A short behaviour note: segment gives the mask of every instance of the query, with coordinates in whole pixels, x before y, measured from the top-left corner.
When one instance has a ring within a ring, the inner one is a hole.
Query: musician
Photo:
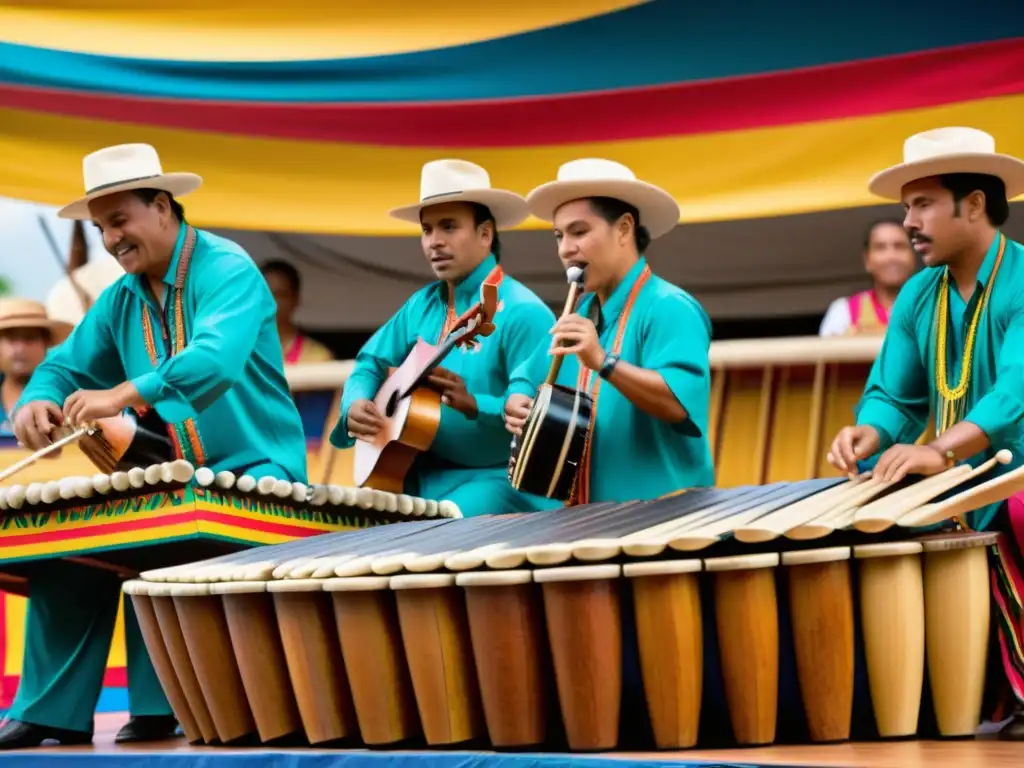
[[[479,301],[481,284],[501,260],[499,230],[513,227],[528,216],[525,200],[512,192],[491,188],[487,170],[463,160],[438,160],[424,164],[421,175],[421,202],[392,210],[393,217],[420,225],[422,250],[437,280],[413,294],[392,318],[374,334],[357,355],[353,373],[345,384],[339,421],[329,439],[338,448],[350,448],[356,439],[372,439],[382,427],[381,416],[371,400],[387,377],[388,369],[401,364],[420,336],[432,344],[446,337],[448,325]],[[499,308],[494,320],[496,330],[489,336],[477,338],[477,349],[454,348],[428,381],[443,393],[440,428],[429,451],[418,457],[406,482],[406,492],[425,498],[454,500],[464,515],[536,510],[545,501],[513,490],[507,480],[509,441],[502,419],[503,395],[511,373],[549,332],[554,314],[533,292],[506,274],[499,287]]]
[[[585,268],[585,296],[575,312],[561,318],[527,364],[517,370],[509,387],[504,413],[509,431],[519,435],[534,396],[547,373],[552,355],[565,356],[556,383],[588,390],[597,402],[591,424],[591,443],[584,455],[572,502],[620,501],[654,497],[683,488],[715,484],[707,430],[710,389],[709,355],[711,325],[702,307],[690,294],[652,274],[644,254],[650,242],[676,227],[680,208],[668,193],[636,178],[630,169],[609,160],[583,159],[562,165],[557,180],[534,189],[527,198],[532,214],[552,223],[562,265]]]
[[[67,339],[38,367],[15,410],[14,427],[19,440],[33,450],[49,445],[52,427],[118,415],[126,408],[157,415],[165,423],[177,453],[197,466],[303,482],[306,478],[306,450],[301,420],[289,395],[270,291],[252,259],[237,244],[189,226],[178,198],[200,187],[201,178],[189,173],[163,173],[156,149],[142,143],[103,148],[83,160],[86,196],[60,210],[62,217],[91,220],[101,230],[105,247],[127,273],[102,293]],[[22,680],[7,723],[0,731],[0,749],[31,747],[51,738],[66,744],[89,742],[120,597],[120,579],[106,571],[55,560],[31,582]],[[124,606],[131,719],[116,737],[121,742],[166,738],[175,734],[176,724],[145,649],[130,600]]]
[[[878,196],[902,201],[905,211],[904,225],[926,267],[903,287],[894,305],[888,331],[858,407],[856,425],[841,429],[832,444],[829,459],[841,471],[856,472],[859,462],[875,458],[874,475],[893,481],[909,474],[934,475],[961,461],[978,465],[1005,447],[1013,453],[1013,463],[992,470],[1001,473],[1021,465],[1024,453],[1024,248],[999,231],[1009,216],[1008,200],[1024,191],[1024,161],[995,152],[994,137],[973,128],[950,127],[912,135],[904,145],[905,162],[876,174],[868,186]],[[967,515],[967,527],[1005,531],[992,576],[995,600],[1004,617],[998,623],[1004,668],[1017,702],[1013,723],[1002,731],[1002,738],[1024,739],[1024,659],[1021,655],[1019,577],[1024,560],[1014,530],[1023,530],[1024,502],[1012,498],[1004,509],[994,504]],[[937,431],[916,445],[932,413]]]
[[[301,281],[298,271],[288,262],[273,260],[262,265],[261,271],[274,297],[277,308],[277,326],[286,365],[328,362],[333,360],[333,355],[325,345],[306,335],[295,325],[294,316],[300,302],[301,290]]]
[[[38,302],[24,299],[0,299],[0,439],[14,437],[13,425],[10,417],[30,378],[46,355],[48,348],[62,342],[71,331],[71,325],[48,317],[45,307]]]
[[[889,315],[898,292],[916,270],[916,260],[907,233],[900,221],[893,219],[880,219],[869,224],[863,247],[864,266],[872,281],[872,288],[836,300],[831,303],[820,325],[819,335],[823,337],[869,334],[884,334],[889,321]]]

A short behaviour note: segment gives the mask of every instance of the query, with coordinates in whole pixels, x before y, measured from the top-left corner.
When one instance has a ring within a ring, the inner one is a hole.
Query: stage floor
[[[962,768],[969,765],[996,768],[1020,766],[1024,759],[1024,743],[1002,742],[990,737],[953,742],[925,741],[844,744],[823,746],[798,746],[657,753],[615,753],[598,755],[522,754],[447,751],[423,752],[348,750],[281,750],[260,748],[226,749],[187,746],[184,740],[124,748],[113,743],[114,734],[126,720],[126,715],[106,714],[97,716],[97,734],[91,747],[55,748],[3,753],[1,759],[5,768],[48,766],[56,753],[65,757],[60,762],[69,766],[117,766],[144,765],[148,768],[172,768],[177,765],[193,768],[215,768],[221,764],[235,768],[269,768],[283,764],[293,768],[319,768],[344,761],[347,768],[547,768],[607,768],[610,760],[667,768],[666,764],[725,768],[759,766],[812,768]]]

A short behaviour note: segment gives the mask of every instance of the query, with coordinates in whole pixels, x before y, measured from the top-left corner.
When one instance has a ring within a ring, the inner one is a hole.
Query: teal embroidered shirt
[[[930,413],[938,413],[937,387],[935,383],[936,309],[944,266],[920,271],[901,289],[892,311],[889,326],[857,410],[857,423],[873,426],[881,437],[883,451],[895,443],[914,443],[926,428]],[[986,474],[980,482],[1019,466],[1024,460],[1024,246],[1007,239],[1002,261],[976,332],[969,389],[965,395],[965,420],[974,423],[990,438],[991,448],[968,461],[976,467],[1005,447],[1013,453],[1013,461]],[[947,380],[954,389],[959,381],[963,348],[974,312],[993,273],[1000,241],[998,234],[983,260],[972,296],[965,303],[952,278],[949,282],[947,349]],[[994,504],[970,514],[967,521],[972,528],[985,529],[991,526],[1000,504]]]
[[[644,413],[618,392],[608,380],[601,383],[592,437],[590,479],[591,502],[648,499],[684,488],[714,486],[713,462],[707,432],[710,391],[709,350],[712,324],[701,306],[690,294],[652,274],[637,296],[623,338],[619,359],[660,374],[689,416],[680,423],[671,424]],[[617,325],[630,292],[647,262],[642,257],[601,307],[599,337],[603,349],[611,351],[617,331]],[[551,338],[548,334],[532,356],[515,374],[506,393],[533,397],[549,371]],[[580,365],[576,356],[566,356],[555,383],[575,389]],[[595,298],[592,294],[581,301],[576,312],[586,317]]]
[[[273,463],[283,468],[291,481],[307,481],[306,448],[301,420],[284,375],[283,357],[275,320],[276,304],[257,266],[238,244],[199,229],[182,296],[187,347],[170,357],[175,332],[173,287],[187,229],[183,225],[165,278],[165,310],[156,305],[141,276],[126,274],[105,290],[65,342],[52,349],[32,377],[18,405],[39,399],[60,404],[78,389],[111,389],[130,379],[142,397],[168,425],[194,418],[208,465],[213,470],[241,471],[256,464]],[[150,315],[159,360],[154,368],[147,350],[143,325],[143,312]],[[167,327],[168,338],[164,338],[160,328]]]
[[[432,488],[451,488],[455,475],[465,475],[465,479],[506,478],[512,436],[505,429],[503,415],[504,393],[513,370],[529,356],[554,324],[554,313],[531,291],[506,273],[498,289],[499,309],[494,318],[495,329],[489,337],[477,337],[477,349],[454,348],[440,365],[464,378],[468,391],[475,397],[479,414],[472,420],[443,404],[440,426],[430,450],[418,458],[413,468],[415,491],[433,499]],[[331,442],[338,448],[350,448],[356,441],[348,435],[347,418],[354,401],[373,398],[387,377],[388,368],[400,366],[420,336],[430,344],[436,344],[448,311],[448,288],[439,280],[414,293],[391,319],[370,338],[357,355],[354,369],[344,387],[339,421],[331,433]],[[492,254],[454,288],[455,311],[460,316],[479,300],[482,282],[498,263]]]

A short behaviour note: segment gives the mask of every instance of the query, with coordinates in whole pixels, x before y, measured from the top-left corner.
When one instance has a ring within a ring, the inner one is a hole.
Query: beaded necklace
[[[944,270],[940,284],[936,312],[936,344],[935,377],[937,400],[936,436],[940,435],[962,419],[965,414],[966,394],[969,388],[976,334],[982,312],[987,304],[1003,257],[1005,246],[1005,236],[1000,235],[1000,243],[994,267],[983,294],[976,307],[967,334],[961,362],[959,381],[953,389],[948,383],[947,364],[948,355],[947,348],[949,277],[948,267]]]

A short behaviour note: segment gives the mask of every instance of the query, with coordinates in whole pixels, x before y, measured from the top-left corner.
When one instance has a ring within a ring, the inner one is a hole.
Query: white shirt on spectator
[[[845,335],[853,323],[849,307],[849,300],[846,296],[835,300],[831,303],[821,323],[819,330],[819,337],[839,336]]]

